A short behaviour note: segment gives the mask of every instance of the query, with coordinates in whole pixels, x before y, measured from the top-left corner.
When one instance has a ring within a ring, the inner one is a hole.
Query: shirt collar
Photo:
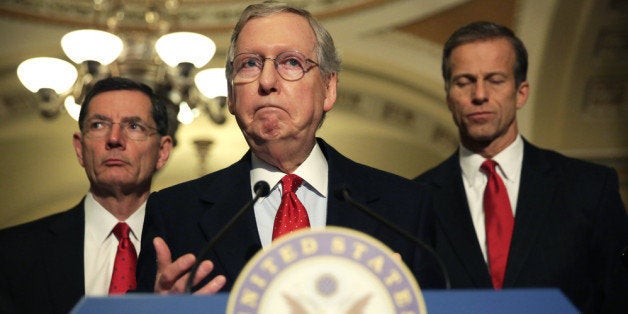
[[[498,170],[503,179],[513,182],[515,182],[520,174],[522,164],[524,144],[520,134],[518,134],[514,142],[492,158],[498,163]],[[480,155],[473,152],[460,144],[459,152],[460,164],[463,175],[472,186],[476,182],[482,182],[478,180],[478,176],[485,176],[480,170],[481,165],[486,159]]]
[[[309,185],[313,190],[323,197],[327,197],[328,191],[328,163],[317,142],[306,159],[293,173],[299,176],[303,179],[305,184]],[[282,172],[275,167],[262,160],[253,153],[251,154],[252,162],[252,168],[250,173],[251,181],[251,191],[253,191],[253,187],[256,182],[263,180],[269,183],[271,190],[276,188],[281,180],[286,174]]]
[[[95,200],[92,193],[88,192],[85,198],[84,204],[85,210],[85,232],[90,234],[100,242],[105,241],[111,234],[112,230],[119,221],[115,216],[114,216]],[[145,214],[146,201],[125,221],[131,229],[131,234],[137,240],[141,239],[143,223]]]

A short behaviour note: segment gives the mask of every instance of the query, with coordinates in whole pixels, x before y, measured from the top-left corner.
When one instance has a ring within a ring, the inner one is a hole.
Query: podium
[[[414,313],[418,314],[461,313],[579,313],[559,289],[447,290],[427,290],[421,291],[415,277],[400,259],[394,258],[394,252],[382,243],[366,234],[345,228],[329,226],[323,229],[305,229],[276,240],[268,250],[260,250],[247,264],[238,277],[230,293],[203,296],[185,295],[128,294],[121,296],[99,297],[84,297],[71,312],[75,314],[124,313],[294,313],[317,313],[323,310],[332,313]]]
[[[524,314],[533,313],[580,313],[559,289],[505,289],[500,291],[490,290],[422,290],[427,309],[429,314],[449,313],[493,313]],[[180,295],[164,296],[150,294],[131,294],[122,296],[100,297],[84,297],[75,307],[71,313],[75,314],[126,313],[225,313],[229,296],[226,292],[209,296]]]
[[[451,290],[447,291],[441,290],[423,290],[422,293],[426,303],[428,313],[501,313],[520,314],[537,313],[580,313],[576,308],[559,289],[551,289],[506,289],[498,291],[492,290]]]

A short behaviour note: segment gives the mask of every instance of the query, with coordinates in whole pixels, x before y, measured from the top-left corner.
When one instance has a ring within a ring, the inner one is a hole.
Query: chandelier
[[[170,100],[169,111],[171,118],[171,135],[173,135],[179,123],[189,124],[203,112],[216,124],[223,124],[226,119],[225,113],[227,90],[224,68],[215,68],[203,69],[216,53],[216,46],[211,39],[201,34],[192,32],[168,32],[175,26],[172,20],[176,20],[176,1],[165,1],[160,5],[149,5],[143,12],[144,28],[123,28],[126,14],[124,1],[114,1],[104,8],[102,1],[94,1],[94,17],[104,17],[105,29],[82,29],[69,32],[61,38],[60,43],[65,54],[73,63],[58,58],[40,57],[25,60],[17,68],[18,78],[26,88],[37,95],[39,111],[44,118],[55,118],[64,110],[77,121],[80,110],[80,105],[86,93],[96,81],[109,76],[121,76],[138,80],[152,87],[156,93]]]

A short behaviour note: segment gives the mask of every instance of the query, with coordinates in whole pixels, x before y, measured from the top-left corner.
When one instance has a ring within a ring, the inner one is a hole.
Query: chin
[[[99,182],[109,185],[118,185],[123,186],[136,182],[136,178],[132,177],[129,176],[129,175],[114,174],[107,176],[106,176],[99,178]]]
[[[252,138],[257,139],[255,140],[267,141],[274,140],[278,139],[282,137],[282,133],[280,128],[275,127],[267,128],[261,127],[256,130],[250,134]]]
[[[465,136],[468,139],[474,142],[480,143],[484,143],[493,141],[497,136],[496,133],[492,132],[485,132],[487,131],[481,132],[475,132],[471,131],[473,132],[467,132]]]

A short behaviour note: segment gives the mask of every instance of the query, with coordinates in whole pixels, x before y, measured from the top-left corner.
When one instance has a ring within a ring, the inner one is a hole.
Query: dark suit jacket
[[[514,229],[505,277],[504,288],[519,287],[560,287],[578,308],[586,312],[613,312],[626,311],[626,301],[620,301],[628,299],[628,277],[620,261],[620,250],[628,244],[628,219],[618,191],[618,177],[612,169],[566,157],[554,152],[540,149],[524,141],[524,155]],[[438,218],[433,231],[433,246],[444,260],[450,274],[453,288],[492,288],[490,276],[479,246],[466,199],[457,151],[449,159],[414,180],[429,184],[433,190],[433,204]]]
[[[0,313],[68,313],[84,294],[84,206],[82,200],[79,205],[70,210],[17,226],[6,229],[0,231]]]
[[[250,183],[251,155],[250,150],[242,159],[229,167],[197,179],[154,193],[149,199],[147,206],[150,212],[144,228],[147,242],[142,244],[143,248],[138,263],[138,289],[152,291],[156,274],[155,254],[149,233],[163,237],[170,248],[173,260],[186,253],[198,253],[202,248],[251,197]],[[329,191],[327,210],[327,224],[352,228],[374,236],[402,255],[409,267],[415,264],[415,247],[398,234],[386,228],[382,224],[334,197],[334,191],[344,185],[349,189],[353,198],[369,207],[410,233],[419,231],[424,207],[427,207],[425,193],[415,182],[353,162],[319,139],[319,144],[328,161]],[[246,263],[261,247],[254,214],[252,209],[218,242],[207,258],[215,263],[215,269],[210,277],[220,274],[227,276],[227,283],[223,290],[228,292]]]

